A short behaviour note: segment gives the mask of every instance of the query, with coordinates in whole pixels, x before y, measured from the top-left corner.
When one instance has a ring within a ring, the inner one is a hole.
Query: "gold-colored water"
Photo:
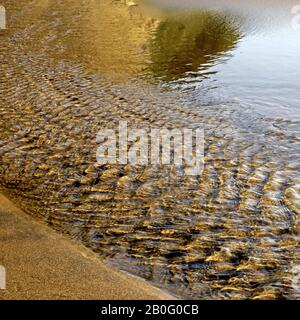
[[[152,281],[183,297],[200,298],[262,299],[295,298],[299,293],[299,241],[300,184],[299,177],[299,140],[276,125],[272,126],[267,120],[229,105],[194,106],[175,92],[163,90],[155,84],[129,80],[139,74],[172,80],[182,75],[181,52],[177,55],[178,70],[169,61],[167,52],[163,54],[157,50],[157,43],[171,30],[177,40],[181,39],[183,53],[186,48],[185,39],[172,31],[177,28],[176,23],[162,24],[158,19],[141,14],[136,7],[133,13],[123,2],[107,0],[50,0],[14,1],[2,0],[8,15],[8,29],[0,31],[0,177],[3,191],[29,213],[43,220],[54,228],[80,241],[112,263]],[[102,127],[113,127],[120,120],[127,120],[130,124],[143,126],[186,127],[194,128],[203,123],[205,127],[205,168],[201,175],[192,178],[183,176],[167,168],[96,165],[96,134]],[[205,49],[212,50],[214,57],[234,46],[239,35],[227,28],[224,35],[226,40],[221,46],[211,45]],[[208,63],[213,60],[204,54],[199,63]],[[170,64],[167,69],[161,68],[161,63]],[[204,25],[202,35],[208,36]]]

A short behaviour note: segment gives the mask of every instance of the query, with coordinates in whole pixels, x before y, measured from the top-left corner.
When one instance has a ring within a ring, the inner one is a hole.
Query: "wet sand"
[[[1,242],[0,263],[5,266],[7,275],[7,290],[0,292],[0,300],[17,299],[96,299],[126,299],[130,300],[145,299],[171,299],[171,296],[153,287],[141,279],[132,276],[118,271],[102,263],[94,253],[82,246],[57,234],[51,229],[35,221],[16,207],[8,200],[0,194],[0,236]]]

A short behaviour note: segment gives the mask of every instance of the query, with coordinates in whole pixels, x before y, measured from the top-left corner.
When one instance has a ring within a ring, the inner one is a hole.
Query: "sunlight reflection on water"
[[[300,120],[300,79],[300,32],[292,29],[291,22],[293,17],[291,11],[295,3],[291,1],[263,1],[247,1],[247,3],[239,1],[183,1],[169,0],[159,1],[153,0],[149,2],[161,7],[166,16],[157,31],[154,42],[152,72],[163,81],[167,81],[177,88],[182,87],[218,95],[224,95],[224,99],[232,99],[243,105],[267,116],[286,119]],[[226,27],[231,29],[231,43],[228,42],[228,33],[219,31],[217,21],[223,20],[227,22]],[[206,24],[203,16],[206,12],[210,12]],[[161,77],[162,71],[172,76]],[[189,31],[194,27],[194,35]],[[204,79],[208,80],[203,84]]]

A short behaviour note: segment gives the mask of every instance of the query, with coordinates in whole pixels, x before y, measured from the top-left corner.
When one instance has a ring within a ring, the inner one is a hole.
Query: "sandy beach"
[[[90,299],[94,300],[103,299],[133,300],[144,299],[171,299],[172,297],[147,283],[143,280],[114,269],[104,264],[93,252],[78,244],[59,235],[51,229],[35,221],[16,207],[8,200],[0,194],[0,237],[1,241],[0,262],[6,269],[7,277],[7,290],[0,290],[0,300],[23,299],[31,300],[40,299]]]

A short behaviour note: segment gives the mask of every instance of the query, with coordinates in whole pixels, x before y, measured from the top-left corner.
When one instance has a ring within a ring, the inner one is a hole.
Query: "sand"
[[[131,299],[170,299],[171,297],[150,285],[144,280],[122,272],[104,264],[98,256],[83,246],[63,237],[48,227],[38,222],[20,210],[5,197],[0,194],[0,265],[5,267],[7,275],[7,291],[0,290],[0,299]],[[115,64],[111,63],[111,50],[110,46],[115,44],[115,52],[119,53],[118,58],[123,66],[131,58],[124,53],[129,52],[135,39],[141,46],[145,40],[141,28],[135,27],[135,23],[131,19],[126,6],[121,4],[115,6],[119,18],[111,23],[109,15],[101,27],[100,32],[110,26],[115,35],[119,32],[119,19],[121,19],[124,31],[120,36],[119,41],[112,40],[109,32],[104,41],[109,50],[103,51],[103,47],[100,48],[102,57],[101,66],[110,73],[120,73],[121,68],[118,64],[115,70],[108,68]],[[11,21],[12,11],[25,12],[35,20],[39,12],[43,12],[50,4],[46,1],[39,1],[38,5],[27,10],[27,2],[12,4],[8,1],[4,1],[4,5],[10,18],[10,23],[7,33],[12,30],[12,25],[17,26]],[[96,13],[88,18],[98,25],[98,16],[99,10],[90,10]],[[105,3],[101,4],[101,9],[112,12],[110,0]],[[131,36],[126,36],[131,29],[133,29]],[[21,25],[23,19],[17,19]],[[85,44],[84,52],[88,51]],[[120,41],[123,45],[120,51]],[[81,4],[74,4],[79,8]],[[23,25],[20,30],[25,30]],[[85,55],[83,60],[88,60]],[[98,49],[92,45],[92,49]],[[102,38],[105,33],[101,32]]]
[[[0,265],[4,265],[7,275],[7,285],[6,290],[0,290],[0,300],[21,299],[35,300],[40,299],[90,299],[94,300],[111,299],[129,300],[148,299],[173,299],[169,295],[152,286],[143,280],[117,270],[105,264],[90,250],[58,234],[48,227],[34,220],[20,210],[6,198],[0,194]]]

